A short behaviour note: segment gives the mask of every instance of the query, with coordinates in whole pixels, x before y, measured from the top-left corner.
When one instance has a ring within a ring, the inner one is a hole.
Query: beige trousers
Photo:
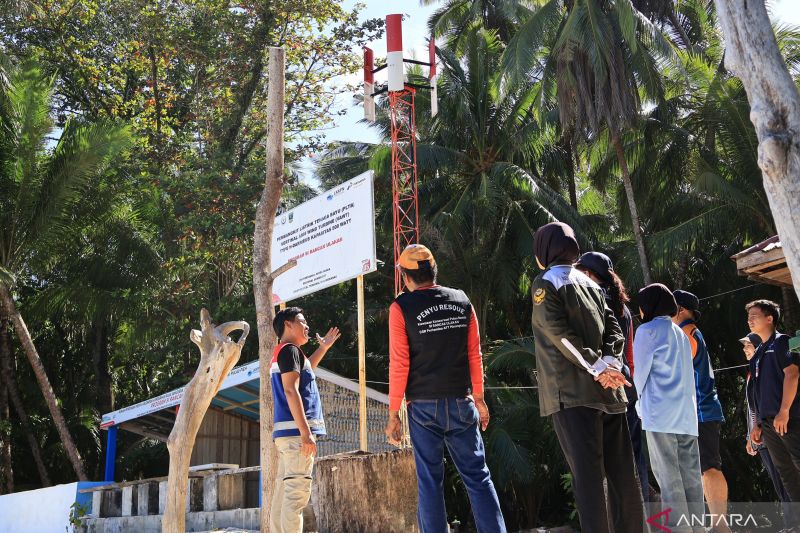
[[[274,439],[275,445],[278,451],[278,469],[273,497],[270,509],[270,528],[272,533],[303,533],[303,510],[310,500],[313,465],[313,456],[304,456],[300,453],[301,441],[300,437],[279,437]]]

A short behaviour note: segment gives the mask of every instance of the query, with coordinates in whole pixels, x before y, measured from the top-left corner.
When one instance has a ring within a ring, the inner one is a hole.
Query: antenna
[[[417,90],[431,90],[431,115],[435,116],[438,110],[436,84],[437,79],[435,42],[432,36],[428,44],[428,62],[403,58],[402,14],[391,14],[386,17],[387,55],[385,65],[375,69],[373,51],[369,48],[364,48],[364,118],[372,122],[376,118],[374,97],[388,92],[391,126],[394,252],[395,266],[405,246],[419,242],[416,141],[415,96]],[[408,83],[405,76],[405,63],[429,66],[429,78],[431,85]],[[387,69],[387,83],[380,87],[376,86],[374,76],[383,69]],[[399,270],[395,268],[395,293],[399,294],[403,288]]]

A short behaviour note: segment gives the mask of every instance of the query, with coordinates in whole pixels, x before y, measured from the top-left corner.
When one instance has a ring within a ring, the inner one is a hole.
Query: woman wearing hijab
[[[642,533],[644,525],[643,507],[625,415],[627,403],[623,385],[629,384],[621,372],[624,337],[612,310],[608,308],[600,286],[573,266],[579,255],[579,248],[573,230],[564,223],[550,223],[536,231],[534,253],[538,264],[544,271],[535,280],[532,287],[533,307],[532,323],[535,341],[540,416],[552,416],[553,426],[572,474],[572,485],[583,533]]]
[[[697,410],[691,347],[687,337],[670,319],[678,310],[672,291],[662,284],[650,284],[639,292],[639,303],[642,325],[638,328],[634,342],[634,381],[639,397],[637,407],[646,435],[652,469],[661,490],[661,500],[664,511],[671,509],[666,515],[666,526],[677,532],[703,531],[702,522],[705,508],[699,455]]]
[[[633,348],[634,331],[632,316],[627,305],[630,299],[622,279],[615,273],[613,264],[610,258],[603,253],[591,251],[583,254],[575,265],[577,269],[584,273],[599,285],[603,291],[608,306],[613,312],[621,328],[625,340],[623,352],[623,373],[631,381],[634,373]],[[625,388],[628,404],[626,414],[627,421],[643,498],[645,502],[649,500],[649,479],[647,455],[642,444],[643,435],[641,425],[641,421],[635,407],[637,399],[635,387],[631,386]]]

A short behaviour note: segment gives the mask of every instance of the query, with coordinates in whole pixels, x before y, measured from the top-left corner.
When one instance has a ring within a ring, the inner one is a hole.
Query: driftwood
[[[762,171],[764,187],[789,268],[793,278],[795,291],[800,298],[800,203],[800,95],[778,47],[769,17],[763,0],[716,0],[717,11],[725,42],[725,64],[743,83],[751,107],[750,119],[755,128],[758,140],[758,164]]]
[[[321,458],[316,461],[312,491],[312,503],[319,531],[330,533],[419,533],[416,516],[417,508],[417,490],[416,473],[412,450],[408,448],[377,454],[368,454],[360,452],[338,454]]]
[[[201,357],[197,372],[186,388],[175,423],[167,441],[170,461],[167,489],[166,507],[162,523],[162,532],[167,533],[181,533],[185,532],[186,504],[190,460],[197,434],[212,400],[219,390],[224,380],[238,361],[250,328],[249,323],[242,321],[228,322],[215,327],[207,310],[203,309],[201,313],[201,331],[192,330],[190,338],[200,349]],[[237,330],[243,330],[237,342],[232,341],[227,335]]]

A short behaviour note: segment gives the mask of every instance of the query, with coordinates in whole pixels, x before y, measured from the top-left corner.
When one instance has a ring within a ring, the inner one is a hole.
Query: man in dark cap
[[[673,294],[679,310],[672,320],[682,329],[689,339],[692,351],[697,402],[700,459],[704,492],[711,514],[720,515],[727,513],[728,485],[721,468],[720,441],[721,425],[724,421],[723,411],[716,391],[714,375],[708,350],[702,334],[695,323],[701,316],[698,297],[688,291],[676,290]],[[731,531],[724,524],[719,524],[715,529],[722,532]]]
[[[607,306],[601,288],[587,276],[572,266],[579,256],[579,247],[572,228],[562,223],[551,223],[539,228],[535,235],[534,254],[539,267],[545,270],[535,280],[532,287],[533,307],[532,323],[535,341],[540,412],[542,416],[552,415],[554,428],[572,474],[572,484],[583,533],[642,533],[644,524],[642,498],[635,470],[633,452],[625,416],[627,403],[623,385],[629,384],[620,370],[624,337],[612,310]],[[604,480],[608,486],[609,501],[606,502]]]

